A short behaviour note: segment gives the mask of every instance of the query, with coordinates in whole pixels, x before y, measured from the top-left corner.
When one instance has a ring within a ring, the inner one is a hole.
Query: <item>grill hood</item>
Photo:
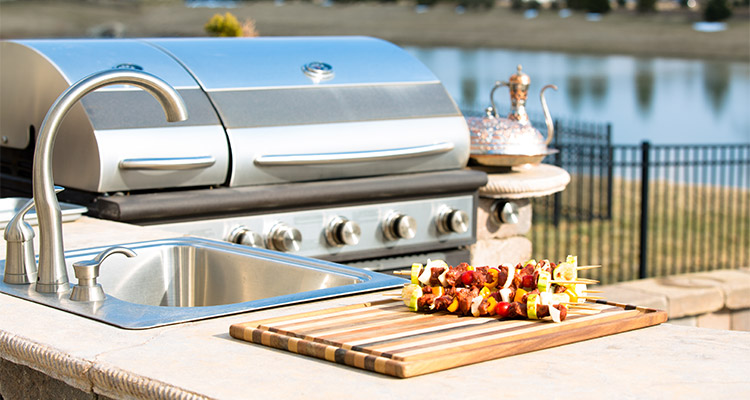
[[[94,72],[114,68],[131,68],[150,72],[174,86],[186,102],[189,120],[174,124],[167,123],[157,102],[141,89],[124,86],[106,87],[86,96],[66,117],[55,145],[54,176],[58,185],[93,192],[105,192],[211,186],[245,186],[456,169],[464,167],[469,157],[469,132],[463,117],[437,78],[422,64],[400,48],[382,40],[360,37],[318,37],[310,38],[228,38],[85,40],[30,40],[2,42],[0,62],[0,132],[5,138],[3,146],[18,149],[26,148],[55,98],[69,85]]]

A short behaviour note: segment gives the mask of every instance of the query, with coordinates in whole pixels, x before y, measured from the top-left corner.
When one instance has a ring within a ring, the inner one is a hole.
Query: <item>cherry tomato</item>
[[[463,284],[467,286],[469,286],[473,281],[474,276],[473,275],[473,271],[467,271],[462,274],[460,278]]]
[[[534,285],[534,279],[533,275],[525,275],[522,280],[521,288],[522,287],[533,287]]]
[[[495,308],[495,312],[500,318],[504,318],[508,316],[508,311],[510,303],[506,302],[498,302]]]

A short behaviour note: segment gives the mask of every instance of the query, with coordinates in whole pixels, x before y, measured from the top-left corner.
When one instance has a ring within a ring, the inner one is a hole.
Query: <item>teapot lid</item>
[[[527,90],[531,81],[529,76],[522,71],[522,65],[518,64],[517,67],[517,72],[510,77],[509,82],[510,85],[525,85]]]

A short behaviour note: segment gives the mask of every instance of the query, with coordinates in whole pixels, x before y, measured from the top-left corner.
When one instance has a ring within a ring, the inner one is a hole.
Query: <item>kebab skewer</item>
[[[595,297],[585,295],[586,283],[577,279],[577,259],[570,255],[566,261],[557,265],[546,260],[538,262],[532,260],[514,267],[507,265],[501,265],[497,267],[473,267],[465,263],[452,268],[440,260],[428,261],[427,265],[413,264],[410,274],[412,283],[405,286],[402,292],[402,300],[413,311],[445,311],[475,316],[496,315],[502,318],[519,318],[540,319],[549,316],[556,322],[564,320],[568,312],[567,307]]]

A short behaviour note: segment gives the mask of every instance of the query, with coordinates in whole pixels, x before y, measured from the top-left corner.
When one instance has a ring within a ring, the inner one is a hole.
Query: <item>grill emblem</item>
[[[141,66],[136,64],[127,63],[123,63],[117,65],[112,68],[115,69],[129,69],[138,71],[142,71],[145,69]]]
[[[316,83],[326,80],[331,80],[334,76],[333,66],[324,62],[316,61],[306,64],[302,67],[302,71]]]

